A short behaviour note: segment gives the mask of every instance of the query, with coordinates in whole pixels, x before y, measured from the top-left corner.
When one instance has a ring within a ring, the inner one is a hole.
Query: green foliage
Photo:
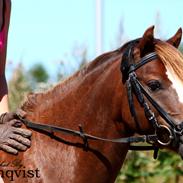
[[[9,103],[10,109],[11,111],[15,111],[21,104],[24,99],[27,95],[29,93],[36,90],[38,87],[40,90],[40,87],[48,88],[48,85],[46,84],[41,84],[46,82],[49,78],[49,76],[46,70],[42,64],[37,64],[32,67],[28,72],[26,71],[25,70],[21,64],[19,64],[15,69],[13,72],[12,77],[8,83],[9,87]]]
[[[118,178],[116,179],[116,183],[127,183],[125,182],[132,183],[152,183],[156,182],[161,183],[178,183],[182,181],[181,176],[182,178],[183,172],[183,163],[179,155],[176,155],[175,153],[168,151],[163,150],[159,152],[158,160],[154,160],[152,152],[129,152],[124,165],[119,174]]]
[[[9,91],[9,106],[11,111],[15,111],[17,108],[21,103],[24,98],[28,93],[28,92],[32,91],[25,74],[23,66],[20,63],[17,68],[13,71],[13,74],[11,79],[8,83]]]
[[[42,82],[47,82],[49,78],[49,76],[45,68],[42,64],[39,63],[35,65],[28,71],[30,72],[30,76],[31,76],[33,81],[37,83]]]

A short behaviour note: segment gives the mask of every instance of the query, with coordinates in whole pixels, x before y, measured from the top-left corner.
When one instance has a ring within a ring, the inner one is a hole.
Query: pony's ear
[[[177,48],[178,48],[179,45],[181,41],[182,35],[182,30],[183,29],[179,28],[175,35],[169,39],[168,38],[167,42]]]
[[[145,54],[153,51],[154,47],[154,26],[152,26],[148,28],[143,35],[143,36],[140,40],[136,47],[134,49],[134,58],[135,60],[140,58],[144,56]]]

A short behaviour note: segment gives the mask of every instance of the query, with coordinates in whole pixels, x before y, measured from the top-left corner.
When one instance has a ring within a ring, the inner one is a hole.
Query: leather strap
[[[155,60],[158,56],[157,56],[156,52],[153,52],[145,56],[138,62],[136,63],[138,64],[133,64],[133,67],[130,68],[128,73],[134,72],[135,71],[144,65],[150,62]]]
[[[160,106],[146,91],[140,82],[137,80],[137,82],[140,87],[142,91],[142,92],[153,106],[159,113],[162,118],[172,127],[170,128],[176,128],[175,121],[169,116],[167,112],[166,113],[162,107],[160,107]]]
[[[80,131],[75,130],[67,129],[69,128],[58,127],[56,126],[43,124],[32,122],[28,120],[24,119],[19,115],[18,114],[19,119],[24,123],[27,128],[30,128],[34,130],[40,130],[45,132],[53,136],[55,131],[66,135],[71,135],[81,137],[83,140],[83,137],[87,139],[88,140],[97,140],[110,142],[119,143],[129,143],[146,142],[150,142],[158,140],[156,135],[151,135],[135,136],[123,138],[112,139],[108,139],[92,135],[85,133],[81,126],[79,126]]]
[[[153,144],[158,141],[156,140],[158,139],[156,134],[150,135],[135,136],[122,138],[114,139],[108,139],[96,136],[95,136],[85,133],[81,126],[79,126],[79,131],[75,130],[67,129],[68,128],[59,127],[51,125],[48,125],[32,122],[23,118],[19,115],[17,113],[17,115],[27,128],[30,128],[36,131],[43,133],[45,132],[48,136],[49,133],[50,137],[54,137],[54,132],[58,132],[67,135],[71,135],[80,137],[83,141],[83,150],[88,152],[89,144],[88,140],[94,140],[107,142],[118,143],[134,143],[145,142],[151,144],[151,146],[139,146],[129,145],[129,150],[143,151],[152,150],[154,151],[154,159],[156,159],[159,148]]]

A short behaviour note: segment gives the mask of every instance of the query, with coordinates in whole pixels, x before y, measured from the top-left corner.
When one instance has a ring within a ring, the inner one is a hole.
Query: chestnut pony
[[[177,49],[180,43],[183,30],[179,29],[175,35],[167,41],[162,41],[154,38],[153,33],[154,27],[149,27],[141,38],[127,43],[120,48],[114,51],[106,53],[98,57],[68,79],[46,92],[42,93],[30,94],[27,100],[21,107],[20,114],[26,113],[24,119],[45,124],[49,124],[75,130],[78,130],[78,125],[81,124],[84,131],[90,134],[110,139],[133,136],[134,133],[143,134],[154,134],[155,127],[149,121],[144,113],[144,107],[140,102],[138,91],[132,94],[133,100],[131,108],[129,108],[129,97],[126,87],[129,74],[134,72],[129,71],[125,73],[125,68],[121,67],[121,62],[125,61],[125,53],[130,62],[133,57],[134,64],[140,61],[150,53],[156,53],[157,57],[151,57],[151,60],[134,70],[136,77],[143,87],[146,91],[161,108],[166,112],[164,116],[151,102],[144,97],[151,109],[150,112],[155,114],[154,121],[161,125],[165,125],[168,129],[172,129],[171,125],[179,125],[180,132],[173,128],[179,138],[172,139],[172,143],[167,144],[167,148],[174,150],[183,156],[182,130],[183,112],[183,96],[182,91],[183,87],[183,56]],[[58,140],[40,132],[33,131],[32,142],[31,148],[24,153],[20,153],[16,156],[1,153],[0,172],[5,182],[13,181],[19,183],[33,182],[40,183],[99,183],[114,182],[122,165],[129,148],[129,143],[116,143],[100,141],[89,141],[89,148],[84,150],[79,145],[83,143],[80,137],[71,135],[57,134]],[[129,44],[132,48],[130,54],[128,51]],[[132,109],[135,109],[135,119],[132,113]],[[171,123],[167,123],[167,117],[171,119]],[[161,135],[166,132],[166,128],[164,128]],[[161,147],[161,142],[156,144]],[[129,54],[131,55],[129,60]]]

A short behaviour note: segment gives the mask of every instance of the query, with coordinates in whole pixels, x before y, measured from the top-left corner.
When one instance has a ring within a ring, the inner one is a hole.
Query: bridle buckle
[[[164,125],[159,125],[157,129],[156,128],[157,142],[161,145],[166,146],[170,145],[170,144],[174,138],[174,136],[172,132],[169,127],[168,127]]]

